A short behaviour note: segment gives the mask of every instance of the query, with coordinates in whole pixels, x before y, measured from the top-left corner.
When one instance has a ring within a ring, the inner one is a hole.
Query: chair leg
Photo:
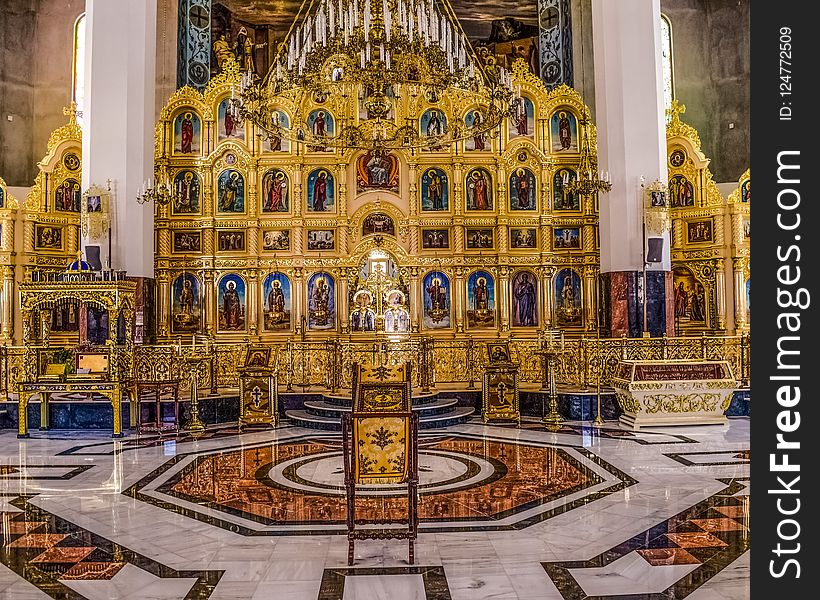
[[[348,543],[348,566],[352,566],[354,561],[354,540],[353,538],[349,538]]]
[[[409,564],[413,565],[414,563],[414,540],[410,539],[409,542]]]

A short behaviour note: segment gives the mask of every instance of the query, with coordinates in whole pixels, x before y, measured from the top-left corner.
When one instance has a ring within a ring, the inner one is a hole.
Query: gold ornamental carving
[[[655,394],[644,397],[643,402],[647,413],[650,414],[662,412],[665,413],[686,413],[708,411],[714,411],[721,402],[721,395],[710,393],[693,393],[689,394]]]

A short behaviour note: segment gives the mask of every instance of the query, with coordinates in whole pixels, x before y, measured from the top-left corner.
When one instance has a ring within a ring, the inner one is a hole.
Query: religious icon
[[[332,174],[326,169],[320,168],[311,172],[308,178],[307,192],[307,207],[309,212],[332,212],[335,210],[334,201],[334,179]]]
[[[272,114],[272,118],[274,127],[271,132],[268,132],[267,149],[272,152],[288,152],[290,149],[290,143],[288,139],[282,135],[280,131],[276,129],[277,127],[283,130],[290,130],[290,120],[287,114],[281,110],[275,110]]]
[[[268,230],[263,232],[263,243],[262,250],[267,251],[286,251],[290,250],[290,230]]]
[[[51,330],[63,332],[75,331],[79,331],[79,305],[76,301],[72,301],[67,304],[62,304],[54,306],[51,310],[52,314],[52,321]]]
[[[670,205],[672,208],[689,206],[694,206],[694,189],[692,184],[687,178],[682,175],[674,175],[669,182],[669,187]]]
[[[674,314],[676,323],[683,325],[689,324],[702,327],[706,325],[707,305],[707,296],[703,285],[687,267],[674,267],[673,272],[674,300]]]
[[[666,203],[665,192],[656,190],[650,191],[650,206],[655,207],[664,207]]]
[[[700,220],[700,221],[686,222],[687,230],[687,243],[701,243],[713,241],[713,229],[711,220]]]
[[[265,329],[271,331],[289,330],[291,317],[291,287],[289,278],[282,273],[276,272],[268,275],[263,283],[263,293],[264,303],[263,308]]]
[[[535,127],[534,126],[534,105],[530,99],[522,96],[513,117],[509,119],[509,135],[510,139],[520,136],[534,138]]]
[[[577,174],[572,170],[564,168],[560,168],[553,177],[554,201],[554,210],[571,210],[575,211],[580,210],[580,201],[577,193],[571,193],[564,188],[566,184],[577,179]]]
[[[218,288],[218,329],[226,331],[237,331],[246,329],[246,299],[245,282],[240,276],[233,274],[227,274],[220,280]]]
[[[311,251],[322,251],[335,249],[335,230],[308,230],[307,250]]]
[[[237,34],[233,50],[236,61],[239,67],[240,72],[250,72],[256,75],[255,50],[259,48],[263,48],[268,43],[255,44],[253,40],[249,35],[247,29],[242,25]]]
[[[184,214],[199,213],[200,209],[199,201],[200,191],[200,181],[198,176],[194,171],[188,170],[184,170],[177,173],[174,179],[174,191],[172,207],[173,214]]]
[[[466,231],[466,249],[492,249],[494,246],[494,230],[490,228],[473,229],[469,228]]]
[[[201,147],[201,123],[199,117],[191,111],[185,111],[177,116],[174,122],[174,151],[181,154],[199,154]]]
[[[535,176],[529,169],[520,167],[514,170],[510,177],[510,210],[536,210],[536,187]]]
[[[55,210],[66,212],[80,212],[81,203],[81,191],[79,182],[73,179],[66,179],[55,191]]]
[[[560,110],[552,115],[550,122],[552,145],[552,150],[558,152],[563,151],[578,152],[577,125],[577,120],[573,113],[567,110]]]
[[[449,249],[449,229],[426,229],[422,231],[422,245],[423,249]]]
[[[277,169],[271,169],[264,174],[263,179],[263,195],[262,212],[289,212],[289,206],[288,177],[284,171]]]
[[[472,273],[467,282],[467,328],[495,328],[495,310],[494,279],[488,272],[479,270]]]
[[[449,280],[444,273],[436,271],[427,274],[423,280],[424,302],[424,310],[423,323],[426,328],[433,329],[450,327],[450,284]]]
[[[366,216],[362,223],[362,236],[374,234],[387,234],[395,237],[395,226],[393,221],[389,216],[382,213],[374,213]]]
[[[89,213],[102,211],[102,200],[100,195],[96,194],[92,195],[88,195],[86,198],[86,211]]]
[[[245,137],[245,133],[243,123],[233,113],[230,106],[231,98],[224,98],[218,106],[218,142],[227,139],[236,139],[244,141]]]
[[[309,314],[308,325],[309,329],[334,329],[336,317],[334,280],[328,273],[316,273],[310,279],[308,285],[308,310]]]
[[[557,275],[555,279],[555,299],[557,323],[564,326],[576,325],[581,322],[581,279],[577,272],[571,269],[563,269]]]
[[[743,235],[744,239],[749,239],[750,237],[750,217],[744,217],[743,220]]]
[[[553,230],[553,249],[580,248],[580,229],[576,227],[555,227]]]
[[[510,355],[509,342],[487,342],[487,352],[490,363],[506,363],[510,362]]]
[[[226,32],[221,32],[216,38],[212,46],[213,51],[216,57],[216,65],[220,71],[224,70],[225,66],[228,61],[235,61],[235,56],[228,40]]]
[[[63,232],[61,227],[41,225],[37,224],[35,227],[35,249],[54,250],[63,250]]]
[[[201,231],[173,231],[172,244],[172,251],[175,253],[199,253],[201,250]]]
[[[421,211],[445,211],[449,209],[448,195],[449,191],[449,187],[447,174],[443,170],[436,168],[430,168],[423,172],[421,180]]]
[[[741,202],[750,202],[750,179],[744,181],[741,187]]]
[[[260,367],[266,367],[269,365],[271,350],[269,347],[255,348],[249,347],[246,352],[245,360],[243,366],[247,368]]]
[[[371,189],[379,189],[399,193],[399,162],[395,155],[379,150],[362,154],[356,161],[356,171],[357,193],[361,193]]]
[[[492,179],[489,173],[483,168],[475,168],[467,174],[465,182],[467,199],[467,210],[493,210],[493,197],[491,184]]]
[[[75,171],[79,169],[81,165],[80,160],[76,153],[71,152],[67,152],[63,157],[63,163],[66,168],[71,171]]]
[[[404,333],[409,331],[410,327],[410,320],[409,313],[405,307],[406,299],[403,292],[399,290],[389,290],[386,295],[386,299],[388,307],[384,313],[384,331],[388,333]]]
[[[444,135],[446,133],[447,125],[446,117],[442,111],[438,109],[428,109],[423,114],[420,121],[420,132],[423,137],[435,137]],[[442,147],[436,146],[430,149],[438,150]]]
[[[487,142],[485,133],[480,131],[484,122],[484,118],[479,110],[470,110],[465,116],[465,125],[468,130],[474,129],[475,133],[470,137],[465,140],[465,150],[483,150],[487,149]]]
[[[510,228],[509,233],[510,249],[533,249],[537,248],[537,228]]]
[[[676,168],[681,166],[685,163],[686,155],[684,151],[680,149],[676,149],[670,154],[669,161],[671,166]]]
[[[375,312],[372,307],[373,301],[372,294],[366,290],[358,290],[353,297],[353,309],[350,315],[350,325],[351,331],[375,331]]]
[[[219,199],[218,212],[228,212],[239,213],[244,212],[244,179],[238,171],[229,169],[224,171],[219,175],[218,182],[218,197]]]
[[[201,314],[200,284],[198,278],[188,272],[176,278],[172,286],[172,333],[195,333],[199,331],[201,326]]]
[[[533,274],[527,271],[520,271],[514,277],[512,283],[512,303],[513,307],[512,316],[512,325],[516,327],[538,327],[537,304],[537,279]]]
[[[319,109],[312,111],[308,117],[307,122],[308,127],[314,139],[315,138],[332,137],[334,133],[334,120],[332,115],[326,110]],[[319,152],[329,151],[330,148],[320,143],[309,146],[309,150]]]
[[[217,243],[218,251],[223,252],[228,252],[245,251],[245,231],[217,231]]]

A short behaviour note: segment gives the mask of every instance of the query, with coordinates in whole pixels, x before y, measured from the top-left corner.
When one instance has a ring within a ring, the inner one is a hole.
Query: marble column
[[[103,265],[110,264],[112,268],[126,270],[129,277],[154,278],[154,241],[153,204],[139,205],[135,199],[144,182],[153,178],[154,138],[156,36],[156,1],[134,2],[130,0],[86,0],[85,111],[83,117],[83,189],[111,181],[112,244],[110,257],[106,243],[101,245],[100,252]]]
[[[661,336],[668,331],[673,304],[668,281],[671,277],[669,232],[663,234],[663,253],[660,263],[645,263],[644,204],[642,182],[667,181],[665,122],[660,53],[660,0],[635,0],[628,2],[613,2],[609,0],[591,0],[596,116],[599,167],[611,174],[613,190],[600,199],[600,225],[601,269],[604,274],[605,298],[609,299],[606,335]]]

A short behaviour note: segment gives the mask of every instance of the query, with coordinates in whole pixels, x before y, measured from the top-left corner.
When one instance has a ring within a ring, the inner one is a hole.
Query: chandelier
[[[289,139],[313,147],[367,149],[413,148],[440,149],[457,141],[480,135],[495,137],[504,119],[524,109],[510,73],[488,55],[482,60],[476,55],[447,0],[309,0],[298,13],[265,78],[259,80],[251,70],[241,74],[239,95],[233,94],[230,108],[235,118],[252,121],[269,140]],[[433,105],[442,98],[445,90],[460,95],[478,110],[471,127],[443,123],[422,133],[415,119],[394,119],[391,109],[404,99],[411,102],[422,99]],[[305,95],[323,100],[335,95],[358,100],[366,111],[366,119],[338,118],[333,134],[308,124],[304,115],[297,114],[289,128],[280,123],[279,110],[285,101],[303,108]]]
[[[564,173],[563,188],[570,194],[592,195],[598,193],[611,191],[612,186],[609,173],[597,170],[597,162],[593,159],[589,141],[589,127],[590,120],[588,110],[585,110],[583,116],[580,120],[580,125],[579,129],[582,133],[580,159],[577,171],[577,178],[571,180],[568,174]]]
[[[155,184],[153,178],[146,180],[138,191],[136,199],[139,204],[143,204],[153,201],[156,205],[165,206],[169,204],[174,196],[170,180],[164,176],[163,179]]]

